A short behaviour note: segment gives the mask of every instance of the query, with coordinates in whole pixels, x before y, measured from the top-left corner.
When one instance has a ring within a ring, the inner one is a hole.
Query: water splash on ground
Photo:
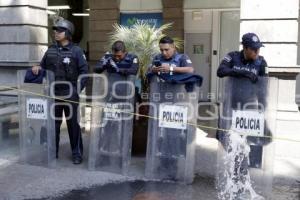
[[[218,198],[221,200],[265,200],[265,198],[256,193],[252,185],[248,167],[249,161],[250,146],[247,144],[246,137],[242,137],[236,133],[230,132],[227,139],[226,144],[222,153],[221,160],[219,164],[219,168],[218,181]]]

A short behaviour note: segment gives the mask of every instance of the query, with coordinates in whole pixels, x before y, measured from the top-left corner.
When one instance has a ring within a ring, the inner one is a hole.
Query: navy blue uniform
[[[88,65],[83,52],[81,48],[77,46],[70,42],[67,46],[59,46],[58,44],[54,44],[49,47],[42,60],[40,64],[43,69],[49,70],[54,72],[55,77],[55,81],[65,81],[71,83],[73,88],[71,90],[68,85],[62,84],[56,85],[55,90],[55,94],[59,96],[65,96],[70,94],[69,100],[77,102],[79,101],[79,96],[77,92],[77,88],[79,86],[81,90],[85,87],[87,79],[81,79],[80,86],[76,84],[80,74],[87,74],[88,70]],[[55,115],[56,119],[55,123],[56,133],[56,152],[58,157],[59,142],[60,138],[60,130],[62,119],[63,112],[65,112],[65,116],[68,117],[67,121],[67,125],[71,146],[73,159],[75,157],[82,157],[83,149],[82,139],[81,132],[77,117],[78,103],[71,103],[67,102],[69,106],[65,105],[58,105],[66,102],[58,100],[56,100],[57,105],[55,107]]]
[[[249,78],[252,82],[256,82],[258,80],[258,76],[266,76],[267,74],[266,72],[267,64],[265,60],[262,56],[260,56],[255,60],[246,60],[244,56],[243,50],[241,51],[234,51],[227,54],[221,62],[217,72],[218,77],[222,78],[227,76],[238,77],[242,77]],[[223,131],[217,131],[217,139],[222,139],[223,135]],[[245,94],[247,97],[247,93],[245,90]],[[242,98],[242,96],[240,100],[244,99]]]
[[[87,74],[88,70],[88,65],[84,54],[81,48],[73,43],[69,43],[68,45],[62,47],[57,44],[54,44],[50,46],[41,61],[40,66],[44,69],[49,70],[54,72],[56,82],[57,81],[64,81],[71,82],[75,90],[77,91],[77,82],[79,75],[83,74]],[[59,95],[65,95],[69,94],[69,88],[64,85],[58,88],[54,91]],[[80,87],[81,91],[85,86],[87,81],[87,77],[81,80]]]
[[[159,160],[159,167],[155,168],[157,174],[161,172],[166,173],[163,177],[164,178],[176,180],[177,176],[176,175],[180,170],[178,167],[178,161],[174,157],[182,156],[185,157],[186,155],[186,147],[187,141],[186,137],[180,137],[176,132],[170,131],[165,131],[163,137],[160,137],[157,141],[159,147],[156,151],[163,156],[158,156]],[[148,75],[148,79],[155,75],[159,77],[167,82],[175,84],[185,84],[186,92],[193,92],[194,84],[203,81],[201,77],[192,73],[176,73],[172,74],[168,73],[163,73],[155,74],[149,71]],[[156,55],[153,59],[152,65],[158,67],[163,64],[167,64],[174,67],[193,67],[192,62],[188,56],[184,54],[180,54],[176,52],[171,58],[167,59],[161,54]],[[156,92],[158,91],[151,91],[151,93]]]
[[[172,64],[176,67],[192,67],[192,63],[189,57],[188,56],[184,54],[180,54],[176,52],[170,59],[165,59],[163,55],[161,54],[156,55],[153,60],[152,65],[155,65],[155,61],[160,61],[162,65],[163,64],[166,63],[170,65],[172,65]]]
[[[251,81],[256,82],[257,80],[257,76],[265,76],[266,74],[266,70],[267,64],[265,60],[262,56],[260,56],[255,60],[250,60],[250,61],[245,59],[243,51],[233,51],[235,52],[231,52],[225,56],[223,60],[222,60],[217,72],[218,77],[222,78],[223,77],[227,76],[240,77],[245,77],[250,79]]]
[[[112,54],[107,54],[101,58],[99,62],[96,65],[94,71],[96,73],[101,73],[106,70],[109,73],[118,73],[124,75],[136,75],[138,71],[139,65],[138,57],[136,55],[128,53],[127,52],[125,56],[122,60],[118,61],[114,60]]]
[[[234,110],[244,108],[245,104],[249,110],[249,102],[252,102],[251,99],[257,99],[260,105],[265,105],[265,97],[263,94],[259,94],[259,91],[262,91],[266,88],[259,88],[262,90],[256,90],[256,87],[263,87],[266,85],[260,84],[249,84],[248,79],[255,83],[258,81],[258,76],[267,76],[267,64],[264,58],[260,56],[254,60],[246,60],[244,54],[244,50],[238,51],[231,52],[224,57],[218,69],[217,74],[220,78],[228,76],[237,77],[237,79],[232,79],[232,86],[231,91],[227,91],[226,97],[228,97],[227,101],[223,102],[225,106],[230,105],[231,109]],[[247,141],[250,146],[250,151],[249,155],[241,152],[234,157],[234,171],[233,173],[234,177],[230,180],[237,184],[241,183],[245,184],[245,181],[249,173],[248,165],[257,167],[261,165],[261,157],[262,153],[261,151],[264,140],[256,137],[247,137]],[[242,44],[244,49],[249,49],[257,52],[260,48],[264,46],[260,41],[258,37],[255,33],[245,33],[242,38]],[[229,133],[225,131],[219,130],[217,132],[217,138],[221,143],[226,151],[229,152],[233,149],[230,144]],[[224,129],[230,129],[230,125],[226,118],[221,119],[219,115],[219,128]],[[243,188],[233,192],[232,195],[233,199],[241,199],[241,197],[245,192]],[[223,113],[227,116],[232,116],[232,114],[223,109]],[[243,93],[236,93],[236,90],[243,91]],[[253,104],[253,109],[257,109]]]
[[[148,79],[149,78],[154,75],[156,75],[167,82],[171,83],[184,84],[187,91],[188,92],[192,92],[194,87],[194,84],[198,84],[199,88],[201,86],[203,78],[199,75],[192,73],[176,73],[172,74],[168,73],[163,73],[155,74],[151,72],[150,71],[147,75]],[[174,67],[193,67],[190,59],[187,55],[183,54],[176,53],[169,59],[165,59],[162,54],[155,56],[153,60],[152,65],[156,66],[157,64],[161,65],[163,64],[167,64]]]
[[[234,51],[226,55],[222,61],[217,72],[218,77],[222,78],[227,76],[238,77],[242,77],[250,79],[253,83],[257,82],[259,76],[266,76],[267,74],[266,72],[267,64],[264,58],[260,56],[255,60],[250,61],[245,59],[243,51]],[[252,98],[253,94],[247,92],[247,88],[245,87],[245,91],[244,96],[238,96],[234,95],[234,89],[231,94],[227,94],[231,96],[231,103],[234,108],[238,105],[242,106],[249,101],[248,100]],[[216,137],[223,145],[225,148],[229,147],[227,143],[229,139],[228,138],[227,133],[219,130],[218,129]],[[248,170],[248,162],[246,159],[239,163],[237,161],[236,164],[240,166],[240,173],[244,175],[248,173],[247,168]],[[259,147],[259,145],[255,146],[250,146],[251,149],[250,158],[254,155],[258,157],[255,148]],[[248,142],[255,141],[257,143],[261,143],[260,139],[253,137],[247,137]],[[220,123],[220,118],[219,121],[219,128],[223,128]],[[241,85],[239,88],[243,88]],[[261,100],[262,104],[264,100]],[[251,158],[250,161],[251,164]]]

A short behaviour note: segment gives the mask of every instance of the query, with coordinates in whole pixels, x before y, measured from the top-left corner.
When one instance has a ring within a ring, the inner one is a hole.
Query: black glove
[[[112,58],[110,58],[107,65],[113,69],[113,71],[118,72],[120,71],[117,65]]]
[[[252,83],[256,83],[258,80],[258,76],[255,74],[251,72],[249,72],[245,74],[246,77],[250,79]]]
[[[101,62],[103,66],[106,66],[109,62],[109,61],[112,57],[112,56],[109,52],[105,52],[107,53],[101,58]]]
[[[245,68],[234,67],[233,70],[234,74],[238,77],[245,77],[250,79],[252,83],[256,83],[258,80],[258,76],[254,73]]]
[[[112,67],[112,65],[115,66],[116,66],[116,65],[112,59],[112,54],[111,54],[108,52],[106,52],[106,53],[100,60],[96,65],[94,71],[96,73],[102,73],[103,71],[108,69]]]

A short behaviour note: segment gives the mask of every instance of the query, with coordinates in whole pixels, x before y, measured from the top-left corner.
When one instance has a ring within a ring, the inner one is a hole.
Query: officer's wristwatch
[[[171,64],[170,69],[170,75],[173,75],[174,69],[174,68]]]

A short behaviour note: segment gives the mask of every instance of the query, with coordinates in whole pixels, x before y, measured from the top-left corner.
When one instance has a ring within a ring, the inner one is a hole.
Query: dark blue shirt
[[[243,76],[243,72],[246,73],[252,73],[256,75],[257,76],[266,76],[266,70],[267,64],[265,60],[262,56],[260,56],[255,60],[247,60],[245,59],[243,51],[235,51],[227,54],[221,62],[217,72],[218,77],[222,77],[229,76],[239,77]],[[241,73],[236,73],[239,72]]]
[[[184,54],[180,54],[176,52],[170,59],[165,59],[163,55],[161,54],[156,55],[153,60],[152,65],[154,65],[154,62],[157,60],[159,60],[162,64],[165,63],[172,65],[172,64],[176,66],[177,67],[192,67],[192,63],[190,58],[186,55]]]
[[[111,54],[106,55],[101,58],[96,65],[94,71],[96,73],[101,73],[105,70],[109,73],[118,73],[124,75],[136,75],[138,71],[139,65],[139,61],[137,56],[133,54],[127,53],[126,53],[125,57],[121,60],[119,61],[115,61],[117,60],[113,59],[113,55]],[[107,60],[111,60],[115,63],[116,67],[112,67],[110,62]]]
[[[154,75],[156,75],[165,81],[169,83],[176,84],[185,84],[185,89],[186,87],[187,92],[192,92],[194,88],[195,83],[196,84],[200,87],[202,83],[203,78],[199,75],[192,73],[175,73],[172,75],[168,73],[155,74],[151,72],[150,71],[147,75],[147,76],[150,80]],[[155,65],[155,63],[158,59],[162,64],[167,64],[172,65],[178,67],[192,67],[192,63],[190,59],[187,55],[183,54],[180,54],[176,52],[170,59],[165,59],[162,54],[159,54],[155,56],[153,60],[152,65]]]
[[[50,46],[48,50],[50,49],[51,48],[56,48],[58,52],[65,51],[71,51],[72,53],[72,59],[75,60],[75,64],[78,71],[79,75],[86,74],[88,73],[88,64],[84,53],[80,47],[71,42],[69,44],[65,46],[61,46],[56,43]],[[47,59],[48,51],[47,51],[43,57],[40,63],[40,66],[45,69],[46,69],[46,63]],[[86,85],[87,81],[87,77],[81,79],[81,89],[83,89]]]

